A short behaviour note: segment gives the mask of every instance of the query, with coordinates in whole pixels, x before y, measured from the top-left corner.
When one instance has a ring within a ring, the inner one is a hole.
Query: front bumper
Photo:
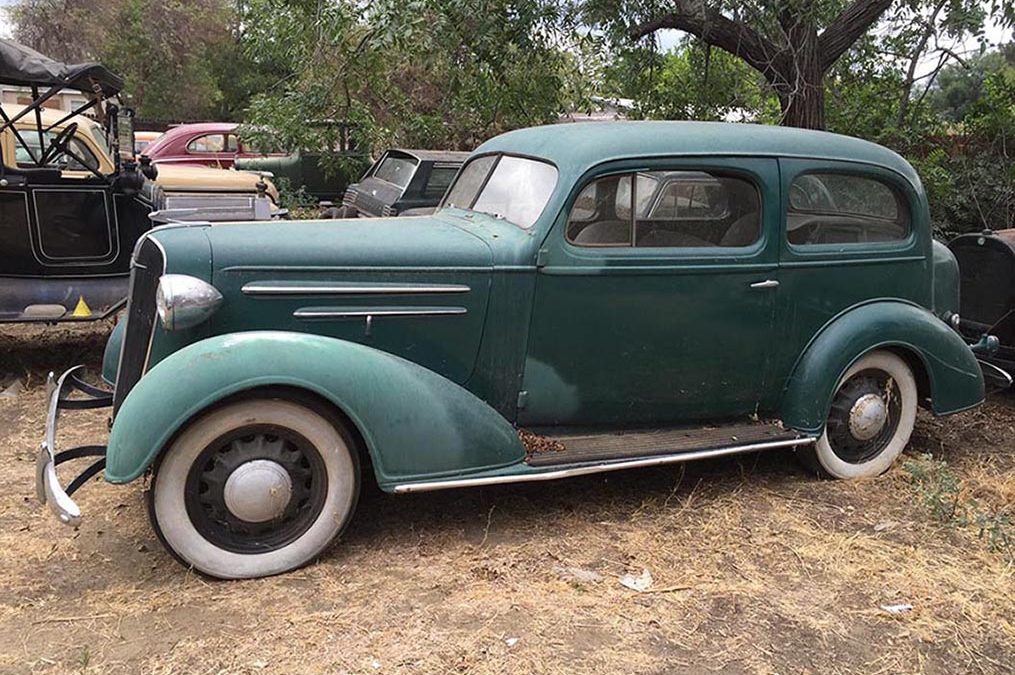
[[[106,447],[95,445],[81,446],[58,452],[56,446],[57,423],[61,410],[95,409],[112,406],[112,393],[87,384],[78,377],[78,373],[84,366],[76,366],[64,372],[57,380],[51,372],[47,382],[47,418],[45,436],[36,460],[36,493],[40,503],[47,504],[61,522],[76,527],[81,521],[81,511],[70,496],[87,481],[105,468]],[[99,457],[64,489],[60,483],[55,467],[65,462],[85,457]],[[75,391],[79,392],[84,397],[70,398]]]

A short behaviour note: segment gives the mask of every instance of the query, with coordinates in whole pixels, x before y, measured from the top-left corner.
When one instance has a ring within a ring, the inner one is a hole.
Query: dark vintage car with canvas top
[[[91,320],[106,317],[121,308],[126,299],[131,251],[140,236],[152,226],[153,210],[164,218],[213,220],[267,218],[280,213],[271,200],[274,187],[252,174],[199,168],[185,170],[174,167],[162,173],[133,159],[132,113],[118,103],[123,81],[98,63],[61,64],[21,45],[0,38],[0,83],[30,88],[32,99],[27,105],[0,106],[0,322]],[[57,111],[45,106],[66,88],[81,92],[86,101],[73,111]]]
[[[428,215],[435,210],[468,154],[463,152],[422,150],[389,149],[367,171],[359,182],[349,186],[344,195],[342,206],[326,209],[324,216],[329,217],[384,217],[400,215]]]
[[[78,524],[81,512],[59,480],[55,465],[92,453],[102,455],[86,472],[120,485],[150,474],[149,513],[162,542],[184,563],[215,577],[254,577],[287,571],[319,557],[351,519],[362,480],[393,494],[552,479],[765,450],[792,449],[817,473],[843,479],[878,476],[896,460],[910,439],[918,406],[944,416],[981,404],[985,385],[973,350],[989,350],[989,335],[970,348],[952,325],[959,303],[957,263],[946,247],[931,240],[926,197],[915,171],[901,157],[875,144],[825,133],[756,126],[697,123],[626,122],[522,129],[487,141],[469,157],[434,216],[357,221],[162,227],[148,234],[136,248],[128,317],[110,338],[102,372],[111,392],[85,384],[76,368],[53,381],[45,441],[38,462],[38,492],[64,523]],[[58,451],[55,428],[65,407],[112,404],[112,429],[105,448]]]

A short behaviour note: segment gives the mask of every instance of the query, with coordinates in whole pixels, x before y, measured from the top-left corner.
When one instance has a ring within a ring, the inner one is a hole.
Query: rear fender
[[[414,363],[363,345],[321,336],[287,332],[256,331],[215,336],[190,345],[165,358],[144,375],[122,403],[111,430],[107,454],[106,477],[112,483],[125,483],[140,477],[185,424],[208,407],[232,395],[260,387],[285,386],[309,391],[332,403],[356,426],[372,459],[377,481],[381,486],[497,468],[522,461],[525,452],[512,425],[480,399],[458,385]]]
[[[866,353],[878,349],[891,349],[918,360],[926,376],[934,415],[946,415],[973,407],[984,401],[984,384],[981,371],[974,355],[959,334],[924,308],[901,301],[876,301],[852,308],[830,321],[810,343],[796,365],[787,385],[781,408],[783,422],[789,427],[813,434],[821,434],[838,383],[850,366]]]

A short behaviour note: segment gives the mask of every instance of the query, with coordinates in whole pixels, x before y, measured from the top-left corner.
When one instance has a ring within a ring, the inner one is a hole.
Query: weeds
[[[984,541],[990,549],[1003,555],[1007,560],[1015,562],[1015,547],[1012,542],[1015,537],[1011,515],[994,511],[984,507],[978,500],[966,494],[960,481],[945,461],[936,459],[930,454],[921,454],[903,463],[903,468],[908,473],[920,503],[935,520],[952,527],[976,529],[978,538]]]

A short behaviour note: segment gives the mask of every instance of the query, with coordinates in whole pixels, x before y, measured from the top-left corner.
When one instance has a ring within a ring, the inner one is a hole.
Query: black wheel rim
[[[191,466],[186,480],[185,505],[192,524],[203,537],[219,548],[242,554],[264,553],[283,548],[302,536],[317,519],[323,508],[328,487],[326,467],[320,452],[305,437],[288,428],[275,425],[248,425],[222,435],[203,449]],[[291,486],[291,495],[283,511],[276,517],[260,522],[242,520],[232,513],[226,503],[225,488],[230,475],[240,466],[259,460],[267,460],[281,466],[288,475]]]
[[[875,369],[868,369],[855,374],[840,386],[832,405],[826,428],[827,439],[831,448],[837,457],[850,464],[862,464],[875,458],[888,446],[896,434],[901,417],[902,401],[897,383],[888,373]],[[863,399],[872,396],[880,397],[885,409],[885,418],[883,424],[871,438],[857,437],[855,426],[851,426],[851,415],[855,415],[856,405]]]

